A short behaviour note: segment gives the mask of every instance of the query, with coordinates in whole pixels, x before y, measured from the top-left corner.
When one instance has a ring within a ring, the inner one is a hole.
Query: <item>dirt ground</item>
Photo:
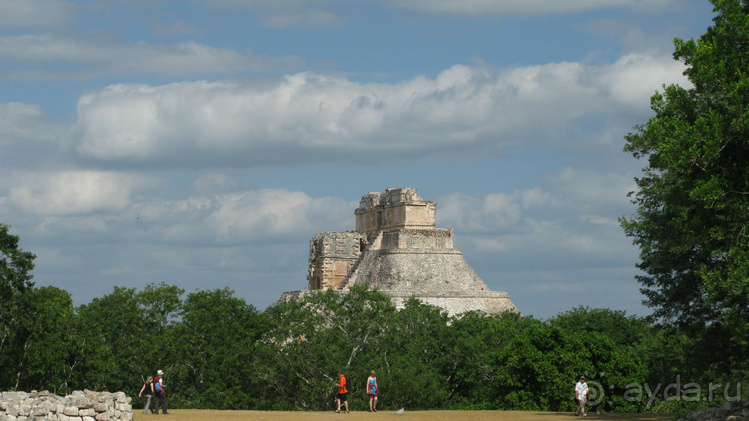
[[[402,414],[397,414],[391,410],[374,413],[355,411],[348,414],[337,414],[333,412],[298,412],[272,411],[225,411],[203,410],[170,410],[168,415],[162,415],[142,414],[142,410],[134,409],[134,421],[143,421],[160,419],[179,421],[261,421],[324,421],[333,420],[382,421],[386,420],[399,421],[548,421],[583,419],[575,417],[573,413],[508,411],[406,411]],[[673,417],[668,415],[640,414],[601,414],[589,413],[586,419],[595,420],[671,421]]]

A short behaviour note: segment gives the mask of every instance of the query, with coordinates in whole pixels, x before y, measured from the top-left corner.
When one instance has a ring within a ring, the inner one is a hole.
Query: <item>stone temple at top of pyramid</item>
[[[436,202],[425,200],[419,196],[415,188],[389,188],[384,192],[371,192],[361,198],[359,208],[355,210],[356,229],[351,231],[318,233],[310,242],[308,281],[309,290],[334,288],[344,292],[355,284],[366,284],[389,295],[397,307],[402,307],[408,298],[414,297],[425,303],[439,306],[452,315],[474,310],[492,313],[517,310],[506,292],[491,291],[464,259],[461,250],[453,248],[453,233],[451,228],[436,228]],[[289,300],[307,291],[295,291],[282,294],[281,300]]]

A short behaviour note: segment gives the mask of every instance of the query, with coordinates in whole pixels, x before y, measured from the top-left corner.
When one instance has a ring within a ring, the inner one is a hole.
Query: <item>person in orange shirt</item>
[[[336,400],[337,404],[337,408],[336,413],[340,413],[341,403],[343,402],[346,410],[345,413],[349,414],[349,407],[347,399],[348,394],[347,383],[348,383],[343,371],[344,370],[339,370],[339,378],[338,383],[334,384],[338,387],[338,395]]]

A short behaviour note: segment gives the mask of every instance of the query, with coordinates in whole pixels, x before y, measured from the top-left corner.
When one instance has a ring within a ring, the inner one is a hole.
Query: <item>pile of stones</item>
[[[70,395],[62,397],[47,391],[37,392],[0,392],[0,421],[133,421],[131,399],[122,392],[113,393],[84,390],[85,391],[75,391]]]
[[[722,407],[712,408],[700,411],[695,411],[688,413],[685,417],[678,420],[679,421],[749,421],[749,401],[736,401],[732,402],[726,402]]]

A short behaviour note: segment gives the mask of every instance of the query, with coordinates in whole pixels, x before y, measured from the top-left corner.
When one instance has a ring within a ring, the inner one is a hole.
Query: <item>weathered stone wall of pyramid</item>
[[[467,263],[459,249],[383,249],[373,250],[369,249],[364,251],[362,258],[355,272],[349,277],[348,284],[365,283],[378,289],[396,291],[416,291],[429,292],[488,291],[488,287],[479,277]]]
[[[479,310],[490,313],[517,310],[506,292],[491,291],[465,260],[460,249],[452,248],[452,229],[415,230],[401,229],[382,233],[369,248],[363,251],[356,268],[342,288],[346,289],[355,284],[367,284],[390,295],[396,307],[402,308],[407,299],[414,297],[426,303],[441,307],[452,315],[474,310]],[[425,247],[413,247],[414,243]]]

